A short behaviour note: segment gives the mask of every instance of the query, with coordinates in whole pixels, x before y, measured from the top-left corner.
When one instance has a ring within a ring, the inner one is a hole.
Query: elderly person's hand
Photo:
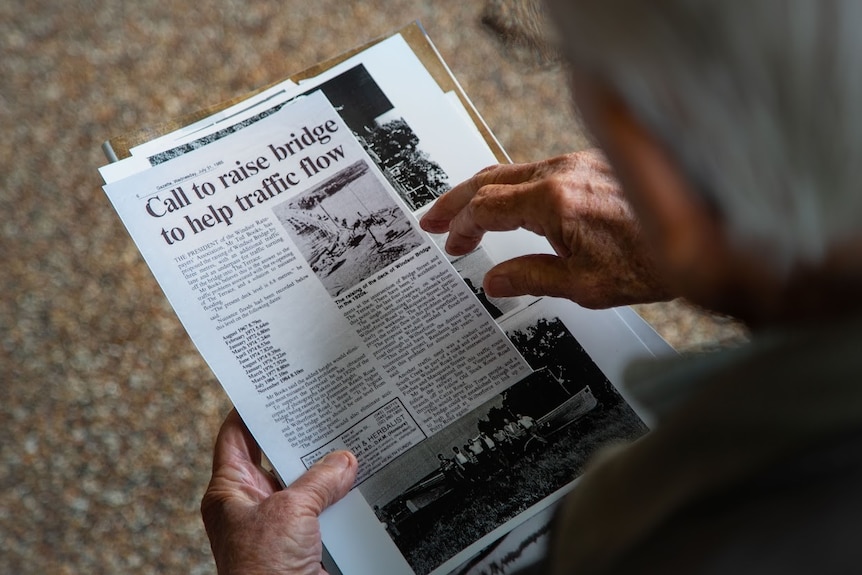
[[[319,575],[325,572],[321,565],[322,547],[318,517],[324,509],[343,497],[351,488],[356,477],[357,463],[354,455],[344,451],[329,454],[283,491],[273,476],[261,467],[261,451],[239,417],[235,409],[227,417],[220,431],[215,445],[212,477],[201,504],[201,511],[219,575],[238,574],[251,575],[262,574]]]
[[[536,163],[493,166],[485,169],[439,198],[421,220],[422,228],[431,233],[449,232],[445,248],[451,255],[463,255],[476,247],[486,231],[500,231],[524,228],[547,238],[557,255],[541,254],[524,256],[503,262],[491,269],[484,279],[484,289],[489,296],[503,297],[527,294],[566,297],[586,307],[596,308],[669,299],[671,295],[659,275],[632,210],[603,156],[596,150],[565,155]]]

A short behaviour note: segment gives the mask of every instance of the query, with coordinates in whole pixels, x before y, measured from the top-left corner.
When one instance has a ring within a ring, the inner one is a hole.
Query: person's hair
[[[718,211],[733,242],[762,251],[780,272],[789,272],[794,265],[820,261],[829,249],[858,234],[862,212],[862,51],[862,3],[858,0],[761,0],[752,3],[727,0],[553,0],[549,3],[560,29],[562,48],[577,69],[600,79],[620,96],[638,120],[665,146],[695,186]]]

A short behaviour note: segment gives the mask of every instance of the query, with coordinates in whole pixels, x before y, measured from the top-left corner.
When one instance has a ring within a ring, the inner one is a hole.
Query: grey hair
[[[858,235],[862,218],[862,58],[862,3],[858,0],[759,0],[752,2],[728,0],[554,0],[549,3],[560,28],[563,51],[576,67],[599,77],[617,91],[638,119],[661,140],[719,211],[732,241],[761,252],[779,273],[789,273],[796,265],[820,262],[830,249]]]

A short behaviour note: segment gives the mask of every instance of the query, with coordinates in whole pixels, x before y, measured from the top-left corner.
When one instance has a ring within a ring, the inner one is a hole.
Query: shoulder
[[[752,574],[771,573],[794,574],[839,574],[856,572],[862,563],[862,548],[859,544],[862,523],[862,432],[858,432],[804,452],[745,480],[692,500],[666,518],[641,540],[622,553],[617,567],[621,573],[719,573]]]
[[[817,340],[796,338],[699,369],[685,369],[686,383],[697,388],[663,416],[657,427],[642,439],[591,466],[560,508],[552,540],[552,561],[561,572],[612,573],[832,573],[855,572],[862,561],[862,546],[857,543],[862,527],[862,373],[861,340],[857,331],[853,336],[828,334]]]

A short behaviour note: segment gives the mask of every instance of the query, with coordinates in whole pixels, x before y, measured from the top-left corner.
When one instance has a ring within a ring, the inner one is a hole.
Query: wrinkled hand
[[[487,273],[483,286],[487,294],[496,298],[528,294],[569,298],[586,307],[599,308],[667,299],[671,297],[657,270],[634,214],[604,157],[598,151],[586,151],[561,156],[536,163],[493,166],[485,169],[439,198],[421,220],[422,228],[431,233],[449,232],[445,250],[452,255],[463,255],[476,248],[486,231],[502,231],[524,228],[547,238],[557,255],[543,254],[523,256],[500,263]]]
[[[247,574],[318,575],[325,573],[321,565],[322,547],[318,517],[324,509],[343,497],[353,485],[357,468],[356,458],[348,452],[334,452],[315,465],[283,491],[273,476],[261,467],[261,452],[235,410],[229,414],[221,428],[215,445],[212,477],[201,503],[201,511],[219,575]]]

